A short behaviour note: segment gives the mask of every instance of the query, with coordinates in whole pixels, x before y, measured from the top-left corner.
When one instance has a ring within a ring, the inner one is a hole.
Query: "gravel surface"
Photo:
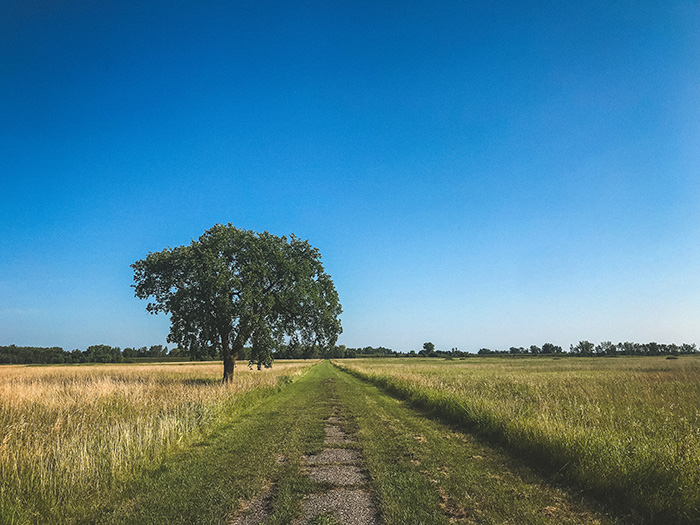
[[[325,465],[316,467],[309,469],[309,477],[314,481],[320,483],[325,483],[333,485],[346,487],[356,485],[361,485],[369,482],[367,475],[360,467],[352,465]]]
[[[375,510],[371,495],[366,489],[335,489],[330,491],[310,495],[304,502],[303,516],[298,520],[294,522],[295,525],[307,523],[316,516],[326,513],[332,513],[335,519],[343,524],[354,525],[376,525],[380,523]]]
[[[378,525],[380,521],[371,493],[366,488],[370,480],[362,466],[362,456],[360,450],[334,447],[333,445],[353,443],[354,439],[345,432],[340,426],[343,422],[339,407],[335,406],[331,417],[327,421],[325,442],[328,446],[321,453],[303,458],[306,464],[304,469],[309,478],[315,482],[333,486],[330,490],[307,495],[302,504],[302,516],[294,521],[294,525],[302,525],[322,514],[331,513],[339,523],[350,525]],[[272,490],[268,489],[262,497],[247,502],[228,525],[259,525],[272,515],[271,498]]]
[[[344,431],[337,425],[330,425],[325,428],[326,436],[325,443],[332,443],[336,444],[347,443],[353,442]]]
[[[335,406],[331,417],[327,421],[325,443],[330,446],[317,455],[306,458],[308,476],[314,481],[334,486],[331,490],[308,495],[303,502],[303,516],[294,523],[299,524],[308,523],[311,519],[322,514],[331,513],[338,522],[349,525],[374,525],[380,522],[371,494],[366,487],[370,480],[361,466],[362,456],[359,450],[347,448],[332,448],[333,445],[351,443],[355,441],[340,426],[343,422],[339,407]]]
[[[306,465],[319,465],[342,464],[358,465],[361,460],[361,456],[358,450],[346,448],[326,448],[319,454],[311,456],[307,456],[305,459]]]

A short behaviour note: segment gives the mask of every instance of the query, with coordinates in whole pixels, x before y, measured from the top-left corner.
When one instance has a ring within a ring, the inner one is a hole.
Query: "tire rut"
[[[301,516],[292,521],[292,525],[303,525],[311,522],[320,517],[331,516],[335,523],[346,525],[379,525],[381,521],[370,488],[370,480],[365,468],[362,453],[355,445],[356,439],[343,428],[346,422],[336,398],[331,395],[328,400],[332,408],[331,415],[324,421],[325,441],[321,453],[304,456],[302,471],[321,490],[305,495],[301,503],[302,509]],[[264,523],[274,515],[273,503],[276,490],[276,484],[270,484],[258,497],[242,503],[234,517],[229,521],[227,525],[258,525]],[[327,387],[335,388],[335,379],[327,379]]]
[[[331,515],[339,524],[374,525],[380,523],[372,495],[368,488],[370,480],[363,466],[363,459],[361,451],[351,446],[355,442],[354,437],[345,432],[342,426],[343,420],[340,407],[336,404],[333,408],[333,414],[326,420],[325,433],[325,447],[319,454],[307,456],[305,460],[305,473],[314,481],[327,490],[306,496],[302,503],[302,516],[292,524],[297,525],[306,524],[318,516]]]

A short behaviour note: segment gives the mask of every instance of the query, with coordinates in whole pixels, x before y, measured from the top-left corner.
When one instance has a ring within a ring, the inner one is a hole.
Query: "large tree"
[[[133,264],[136,296],[142,299],[152,298],[146,308],[150,313],[169,312],[172,326],[167,340],[185,349],[195,358],[220,352],[224,362],[223,381],[232,380],[236,360],[246,344],[251,343],[250,363],[270,367],[273,347],[288,342],[305,345],[333,346],[342,330],[338,317],[342,310],[333,282],[323,268],[319,251],[307,242],[292,235],[288,237],[239,229],[229,225],[217,224],[188,245],[155,252]]]

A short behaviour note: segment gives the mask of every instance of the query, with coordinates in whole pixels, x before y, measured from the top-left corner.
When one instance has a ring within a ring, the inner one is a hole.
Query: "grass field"
[[[159,470],[145,474],[123,497],[93,521],[105,525],[180,524],[195,523],[199,525],[232,523],[230,518],[264,493],[270,496],[268,515],[255,522],[267,525],[288,525],[301,515],[306,497],[331,489],[326,483],[310,480],[305,465],[309,454],[318,454],[324,446],[325,428],[332,413],[354,441],[337,445],[359,450],[383,525],[501,524],[506,523],[541,525],[605,525],[617,523],[574,494],[556,487],[498,449],[481,443],[471,435],[429,418],[373,386],[323,361],[264,401],[242,411],[201,442],[167,458]],[[320,508],[309,524],[354,523],[333,518]]]
[[[390,359],[338,360],[338,364],[356,374],[417,405],[433,409],[443,416],[495,441],[505,444],[509,449],[584,488],[589,492],[637,517],[659,523],[700,522],[700,358],[688,357],[676,360],[660,358],[604,358],[530,359],[473,358],[463,360],[413,359]]]
[[[72,366],[0,366],[0,524],[50,523],[155,524],[225,524],[245,501],[274,486],[268,525],[289,523],[301,512],[303,500],[323,487],[311,482],[304,472],[304,458],[321,450],[326,422],[333,407],[364,458],[371,491],[384,524],[485,523],[696,523],[700,521],[700,358],[688,357],[672,361],[661,358],[411,359],[357,359],[323,363],[279,361],[269,370],[238,369],[233,385],[220,384],[221,363],[190,363]]]
[[[221,363],[198,363],[73,366],[0,366],[0,523],[68,523],[79,521],[117,492],[121,486],[147,469],[157,466],[167,454],[204,436],[254,393],[270,390],[284,377],[302,374],[313,363],[303,362],[279,362],[272,369],[260,371],[239,367],[232,385],[221,385]]]

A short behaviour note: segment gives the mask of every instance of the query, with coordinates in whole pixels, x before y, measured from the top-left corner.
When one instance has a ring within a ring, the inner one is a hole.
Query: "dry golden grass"
[[[450,417],[467,423],[477,430],[506,443],[512,448],[553,466],[590,490],[618,501],[625,501],[639,508],[654,519],[668,518],[674,521],[700,521],[700,359],[691,356],[669,361],[662,357],[641,358],[634,357],[611,359],[600,358],[532,359],[480,358],[449,361],[438,359],[385,359],[345,360],[340,363],[418,403],[436,408]]]
[[[124,481],[157,464],[165,454],[179,444],[187,444],[202,436],[234,406],[244,393],[255,389],[275,386],[281,376],[301,375],[312,363],[308,362],[277,362],[272,369],[251,371],[244,366],[237,367],[233,384],[223,385],[220,381],[222,363],[192,363],[37,367],[0,366],[0,516],[26,516],[25,507],[34,507],[33,512],[41,514],[43,508],[95,498]]]

